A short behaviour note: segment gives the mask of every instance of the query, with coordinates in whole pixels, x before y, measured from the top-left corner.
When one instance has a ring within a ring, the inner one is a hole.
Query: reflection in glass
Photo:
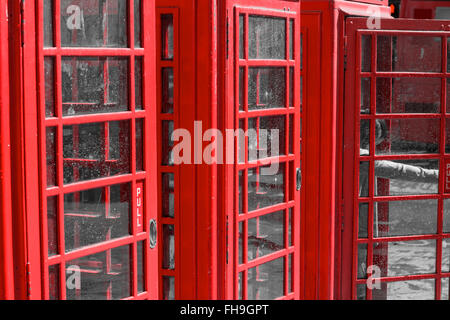
[[[382,289],[373,288],[373,300],[433,300],[435,297],[435,279],[423,279],[421,280],[414,280],[394,282],[388,282],[382,284]]]
[[[431,194],[435,194],[438,192],[439,170],[439,160],[419,159],[416,160],[397,160],[393,161],[379,160],[375,161],[375,175],[379,178],[389,179],[389,188],[386,188],[386,184],[382,183],[379,179],[375,179],[375,196],[386,196]]]
[[[69,183],[94,179],[128,173],[130,172],[130,143],[129,139],[130,131],[129,120],[124,120],[105,123],[94,123],[64,126],[63,133],[64,183]]]
[[[416,240],[412,241],[408,241],[388,242],[387,244],[377,243],[374,244],[374,252],[373,263],[381,268],[385,265],[387,258],[387,273],[381,275],[389,277],[422,274],[431,274],[436,272],[436,240]]]
[[[286,80],[285,75],[286,71],[285,68],[275,67],[263,67],[259,68],[249,68],[248,83],[248,110],[276,108],[282,108],[286,107],[285,103],[286,99]]]
[[[47,171],[46,169],[47,179],[47,187],[51,187],[56,185],[56,177],[57,179],[56,170],[56,131],[57,127],[46,127],[46,163]]]
[[[174,226],[172,225],[163,225],[163,258],[162,265],[163,269],[175,269],[175,243]]]
[[[368,236],[368,216],[369,204],[367,203],[360,203],[359,206],[359,225],[358,238],[367,238]]]
[[[248,270],[248,280],[247,284],[248,288],[248,300],[272,300],[280,297],[284,295],[284,258],[278,258],[280,259],[273,260],[262,265],[252,268]]]
[[[250,261],[284,249],[285,222],[284,224],[285,215],[285,211],[279,211],[248,220],[248,260]]]
[[[161,37],[162,39],[161,43],[162,45],[162,49],[161,56],[162,60],[172,60],[174,57],[174,23],[172,14],[165,14],[161,16],[161,23],[162,33]]]
[[[136,171],[143,171],[144,169],[143,165],[144,161],[144,128],[143,130],[144,124],[144,120],[142,119],[136,119],[135,128],[135,134],[136,142],[135,146],[136,150]]]
[[[61,62],[62,76],[62,90],[63,116],[70,116],[88,114],[116,112],[129,110],[128,101],[128,58],[96,57],[63,57]]]
[[[450,238],[448,238],[442,240],[442,267],[441,265],[442,272],[450,272]]]
[[[367,244],[363,243],[359,244],[358,245],[358,258],[357,275],[358,279],[362,279],[367,278],[367,266],[368,268],[367,259]]]
[[[372,52],[372,36],[368,35],[362,35],[361,38],[361,71],[364,72],[371,72]]]
[[[145,246],[144,241],[138,241],[137,244],[137,287],[138,293],[144,292],[145,290],[145,259],[144,261],[145,253]]]
[[[141,0],[134,0],[134,37],[135,47],[141,47],[141,14],[142,10],[141,9]]]
[[[162,113],[173,113],[174,111],[174,79],[173,68],[162,68]]]
[[[68,194],[64,195],[64,226],[65,246],[66,252],[86,246],[96,244],[129,235],[130,233],[130,215],[131,189],[129,183],[109,186],[108,187],[92,189]]]
[[[43,3],[43,33],[44,47],[52,47],[54,46],[53,41],[53,11],[54,13],[53,4],[53,0],[44,0]]]
[[[47,227],[48,249],[48,256],[52,256],[58,254],[58,220],[57,216],[58,210],[58,196],[47,197]]]
[[[248,145],[249,156],[248,157],[249,161],[270,157],[274,157],[286,154],[286,137],[285,126],[286,116],[266,116],[268,117],[249,118]]]
[[[361,113],[366,114],[370,114],[371,106],[371,78],[362,78],[361,81]]]
[[[60,298],[60,265],[51,265],[53,266],[49,266],[48,270],[49,274],[48,275],[49,295],[49,300],[59,300]]]
[[[163,276],[163,300],[174,300],[175,298],[175,278],[172,276]]]
[[[66,277],[66,288],[67,300],[116,300],[125,298],[131,296],[130,260],[130,245],[119,247],[66,262],[66,267],[65,271]],[[77,283],[77,274],[80,274],[79,283]]]
[[[135,109],[138,110],[142,110],[143,108],[143,101],[142,80],[142,70],[143,72],[142,65],[142,57],[136,57],[135,60],[135,71],[134,69],[135,75]]]
[[[283,18],[279,18],[260,16],[255,16],[249,15],[249,59],[286,59],[286,20]]]
[[[54,57],[44,57],[44,66],[45,88],[45,117],[51,117],[55,116],[55,102],[54,79]]]
[[[441,279],[441,300],[449,300],[449,290],[450,278],[445,278]]]
[[[174,218],[175,205],[174,202],[174,174],[172,173],[162,173],[162,215],[163,217],[167,217]]]
[[[239,58],[241,59],[245,59],[245,37],[244,39],[245,33],[244,34],[245,27],[245,16],[241,14],[239,16]]]
[[[173,165],[174,163],[172,150],[174,143],[173,139],[172,141],[172,136],[174,128],[174,122],[172,121],[162,121],[162,165]]]
[[[94,2],[91,0],[80,0],[75,3],[71,0],[61,0],[61,45],[68,47],[125,47],[128,45],[127,32],[128,27],[127,10],[127,0],[101,0]]]
[[[437,219],[438,205],[437,200],[404,200],[402,201],[378,202],[377,207],[378,211],[374,213],[374,234],[378,237],[387,237],[432,234],[437,234]]]
[[[284,202],[285,198],[284,188],[285,188],[285,163],[275,163],[273,169],[267,166],[256,169],[248,169],[248,210],[251,211],[275,205]],[[274,170],[275,170],[276,174],[264,174],[264,171],[268,172]],[[278,166],[277,170],[274,169]]]

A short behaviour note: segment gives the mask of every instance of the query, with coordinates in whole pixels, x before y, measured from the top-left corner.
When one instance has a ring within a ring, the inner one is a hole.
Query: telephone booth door
[[[227,225],[227,269],[228,299],[299,299],[300,252],[299,248],[300,190],[300,146],[300,38],[299,3],[283,1],[227,1],[227,37],[226,66],[227,70],[226,89],[227,95],[225,115],[226,127],[236,132],[234,165],[228,165],[225,190]]]
[[[33,264],[30,272],[41,271],[42,299],[158,299],[156,220],[156,157],[151,148],[156,135],[154,88],[154,5],[152,1],[128,0],[48,0],[39,2],[34,11],[37,24],[37,68],[38,123],[39,165],[40,199],[39,215],[41,238],[29,234],[30,239],[39,239],[41,255],[39,267]],[[35,106],[25,104],[26,110]]]
[[[449,299],[450,259],[450,194],[448,169],[450,161],[450,110],[449,87],[450,28],[447,21],[381,19],[380,28],[374,29],[367,18],[348,18],[346,22],[347,45],[345,80],[344,148],[343,153],[344,218],[342,291],[342,298],[377,300],[394,299]]]

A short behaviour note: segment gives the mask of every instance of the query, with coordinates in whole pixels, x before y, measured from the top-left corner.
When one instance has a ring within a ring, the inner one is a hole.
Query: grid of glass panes
[[[360,101],[361,109],[358,116],[359,129],[357,135],[360,148],[357,158],[356,172],[359,177],[359,198],[355,200],[355,211],[354,276],[353,298],[360,299],[449,299],[450,219],[450,196],[448,167],[450,156],[449,82],[448,78],[449,40],[445,34],[412,32],[399,33],[379,31],[360,33],[358,39],[360,51],[357,101]]]
[[[294,141],[294,126],[300,118],[299,91],[299,68],[298,55],[295,51],[295,34],[296,15],[272,16],[266,12],[237,10],[236,19],[236,53],[235,86],[236,129],[242,130],[237,140],[236,169],[235,239],[236,243],[236,275],[235,290],[237,299],[289,299],[293,297],[293,267],[294,259],[299,259],[294,244],[294,218],[299,209],[294,197],[295,189],[296,154],[299,154],[299,141]]]
[[[44,0],[38,10],[40,119],[41,137],[42,224],[43,236],[42,251],[49,254],[43,258],[44,299],[110,299],[145,298],[147,293],[146,259],[148,246],[142,211],[138,212],[146,182],[153,178],[145,170],[144,141],[145,121],[148,114],[145,107],[142,83],[144,49],[141,40],[141,0]]]
[[[159,219],[160,241],[162,245],[160,253],[161,268],[160,275],[160,293],[163,300],[172,300],[176,298],[175,292],[177,263],[176,252],[178,252],[177,238],[179,216],[177,208],[178,198],[176,193],[179,167],[175,165],[172,150],[174,143],[172,139],[172,134],[178,123],[178,96],[176,92],[178,77],[178,56],[177,52],[178,44],[178,19],[177,10],[158,8],[157,13],[159,42],[157,48],[157,71],[159,79],[157,87],[160,143],[159,176]]]

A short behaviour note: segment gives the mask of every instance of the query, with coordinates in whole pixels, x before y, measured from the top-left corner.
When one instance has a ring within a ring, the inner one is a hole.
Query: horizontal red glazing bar
[[[293,253],[297,249],[294,247],[290,247],[264,256],[253,260],[237,266],[237,271],[238,273],[261,265],[283,257],[287,257],[289,254]]]
[[[70,125],[90,123],[101,122],[107,122],[123,120],[131,120],[133,117],[138,118],[144,118],[148,113],[144,110],[137,110],[133,113],[132,111],[119,112],[105,113],[100,113],[84,115],[72,116],[63,117],[62,119],[56,118],[48,118],[44,121],[46,126],[56,126],[60,124],[65,125]]]
[[[248,163],[238,163],[237,166],[237,170],[240,171],[246,169],[251,169],[259,167],[264,167],[272,165],[270,164],[274,164],[278,163],[281,164],[287,162],[294,161],[295,159],[295,155],[279,155],[281,156],[270,157],[259,160],[252,161],[248,161]]]
[[[291,201],[290,201],[279,204],[273,206],[267,207],[253,211],[250,211],[250,213],[243,213],[238,215],[236,219],[237,223],[247,220],[255,218],[271,213],[291,208],[295,206],[295,201],[293,200]]]
[[[450,73],[442,72],[424,72],[402,71],[394,71],[390,72],[382,71],[375,71],[371,72],[360,72],[360,76],[363,78],[369,78],[373,76],[380,78],[443,78],[447,77]]]
[[[393,160],[391,161],[400,160],[409,160],[407,159],[416,160],[426,159],[429,160],[442,160],[442,156],[440,153],[432,154],[421,154],[415,153],[417,154],[378,154],[371,156],[361,156],[357,158],[361,161],[380,160]]]
[[[433,274],[424,274],[414,275],[398,276],[394,276],[378,278],[371,278],[373,282],[378,280],[383,283],[392,282],[404,281],[419,280],[435,279],[437,280],[441,278],[445,278],[450,277],[450,273],[442,273],[439,275],[435,273]],[[367,283],[367,279],[357,279],[355,284],[365,284]]]
[[[253,59],[246,60],[241,59],[240,61],[239,59],[239,66],[242,67],[246,66],[251,67],[295,67],[295,61],[285,60],[278,60],[274,59],[274,60]]]
[[[71,56],[109,56],[113,57],[122,56],[144,56],[144,49],[140,48],[131,49],[129,48],[88,48],[82,47],[84,48],[43,48],[43,55],[48,56],[52,55]]]
[[[294,108],[280,107],[282,108],[261,109],[252,110],[246,111],[239,111],[238,114],[238,118],[240,119],[245,118],[262,117],[266,116],[287,115],[293,115],[296,113]]]
[[[419,240],[433,240],[446,239],[450,238],[450,234],[445,235],[437,234],[432,234],[428,235],[420,235],[400,236],[396,236],[377,238],[373,237],[370,239],[357,239],[356,242],[358,243],[362,243],[377,242],[377,243],[381,242],[385,243],[386,242],[412,241]]]

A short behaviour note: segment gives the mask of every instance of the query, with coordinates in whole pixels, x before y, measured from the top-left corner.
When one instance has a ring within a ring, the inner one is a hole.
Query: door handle
[[[156,247],[157,241],[157,225],[155,220],[153,219],[150,220],[149,231],[149,238],[150,248],[152,249]]]
[[[301,169],[299,168],[297,168],[296,173],[296,190],[299,191],[301,189],[302,179]]]

